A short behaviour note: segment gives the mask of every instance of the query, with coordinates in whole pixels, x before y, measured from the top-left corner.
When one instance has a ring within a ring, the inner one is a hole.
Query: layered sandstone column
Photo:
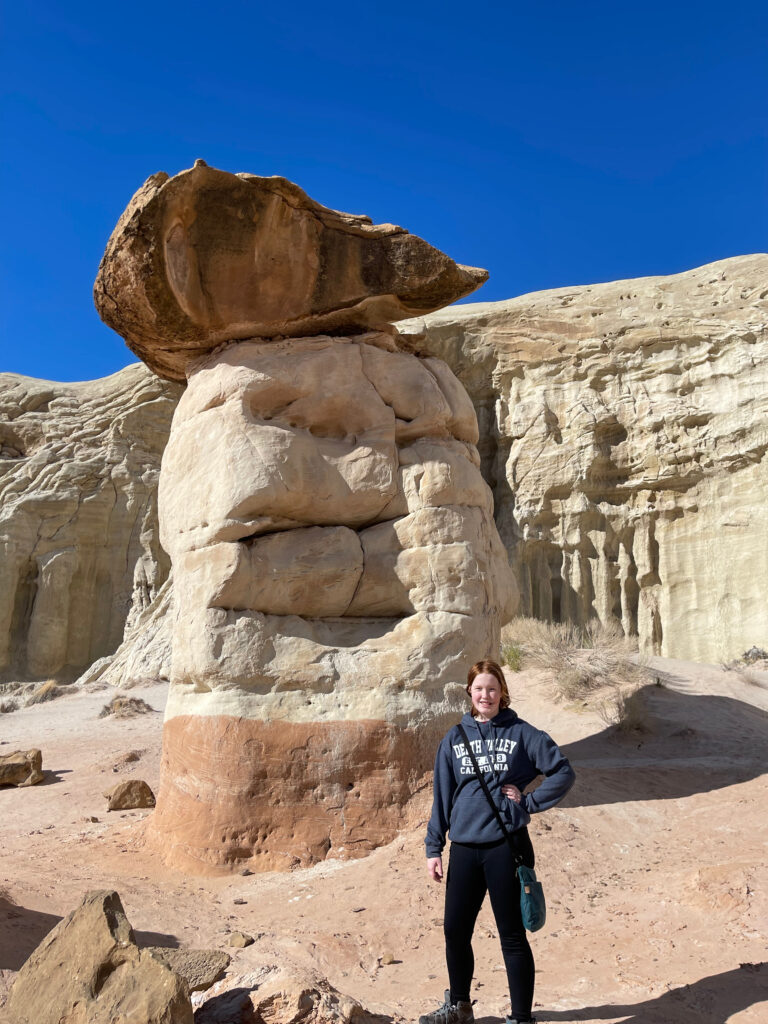
[[[241,178],[198,166],[137,194],[110,242],[96,287],[109,294],[111,318],[143,356],[160,351],[154,368],[173,376],[183,366],[189,383],[177,409],[162,466],[159,499],[162,542],[172,559],[175,582],[172,679],[163,737],[163,779],[151,830],[173,863],[197,868],[244,864],[263,869],[311,863],[328,855],[358,855],[391,838],[403,822],[403,810],[431,767],[438,736],[463,706],[463,680],[468,663],[498,650],[499,625],[516,607],[517,591],[493,521],[491,495],[479,472],[477,420],[469,397],[443,361],[406,352],[387,322],[418,306],[434,308],[465,294],[484,279],[399,229],[324,210],[283,179]],[[142,302],[159,312],[142,321]],[[168,330],[161,343],[150,334]]]

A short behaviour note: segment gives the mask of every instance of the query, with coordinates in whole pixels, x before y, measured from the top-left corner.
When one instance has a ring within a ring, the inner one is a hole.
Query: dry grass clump
[[[35,687],[27,697],[25,702],[26,706],[31,706],[53,700],[67,693],[67,688],[58,685],[54,679],[50,679]]]
[[[642,690],[639,686],[635,688],[629,687],[625,689],[618,685],[613,688],[613,692],[601,700],[597,707],[598,713],[606,725],[617,727],[619,731],[624,733],[635,732],[643,732],[647,730],[646,710]]]
[[[583,627],[570,623],[553,623],[530,618],[517,618],[502,629],[502,659],[517,672],[524,663],[534,666],[551,675],[554,699],[571,704],[593,706],[607,723],[626,731],[640,728],[643,719],[642,698],[638,690],[648,682],[647,667],[634,654],[634,643],[616,626],[605,626],[593,619]]]
[[[111,716],[122,719],[148,713],[156,713],[155,709],[142,699],[118,694],[103,707],[99,715],[100,718]]]
[[[0,700],[0,714],[11,713],[19,709],[18,701],[11,698],[3,700]]]

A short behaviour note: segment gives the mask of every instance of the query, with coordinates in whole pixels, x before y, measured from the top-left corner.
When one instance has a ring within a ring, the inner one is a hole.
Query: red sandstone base
[[[156,810],[148,826],[148,839],[160,848],[168,864],[188,870],[205,872],[249,866],[254,871],[281,870],[310,865],[330,856],[359,856],[391,840],[406,823],[406,809],[416,794],[424,794],[439,738],[431,729],[403,730],[378,721],[311,723],[264,722],[223,716],[207,717],[178,716],[164,723],[162,775]]]

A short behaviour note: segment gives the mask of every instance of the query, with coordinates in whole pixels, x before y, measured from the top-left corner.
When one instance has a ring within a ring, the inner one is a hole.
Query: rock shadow
[[[44,776],[43,780],[36,785],[43,786],[52,785],[66,781],[63,776],[72,773],[72,769],[43,769]]]
[[[549,1011],[536,1007],[535,1016],[540,1022],[579,1021],[589,1022],[622,1017],[625,1024],[727,1024],[733,1015],[761,1002],[768,1001],[768,963],[742,964],[733,970],[701,979],[691,984],[672,989],[657,997],[636,1004],[591,1006],[562,1011]]]
[[[623,733],[612,725],[601,732],[562,747],[577,773],[577,783],[560,806],[566,807],[591,806],[619,802],[682,798],[719,789],[759,777],[768,770],[768,713],[736,698],[711,695],[688,695],[649,684],[639,692],[644,709],[643,730]]]
[[[59,916],[31,910],[13,903],[5,896],[0,893],[0,969],[5,969],[18,971],[31,954],[45,937],[63,918]]]
[[[134,938],[138,947],[143,948],[156,946],[171,949],[176,949],[180,948],[180,941],[175,935],[150,931],[143,931],[133,930]]]

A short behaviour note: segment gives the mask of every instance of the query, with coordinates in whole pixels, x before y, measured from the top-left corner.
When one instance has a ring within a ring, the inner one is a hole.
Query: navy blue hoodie
[[[548,809],[560,801],[576,780],[573,769],[549,735],[519,718],[512,709],[502,709],[489,723],[480,723],[468,713],[463,716],[462,724],[493,797],[509,832],[527,826],[532,813]],[[452,841],[464,843],[488,843],[503,838],[499,825],[478,780],[458,729],[455,725],[441,741],[436,758],[434,772],[434,801],[426,839],[427,858],[441,856],[448,832]],[[519,805],[501,792],[502,785],[512,783],[522,791],[540,774],[547,776],[535,792],[523,796]]]

